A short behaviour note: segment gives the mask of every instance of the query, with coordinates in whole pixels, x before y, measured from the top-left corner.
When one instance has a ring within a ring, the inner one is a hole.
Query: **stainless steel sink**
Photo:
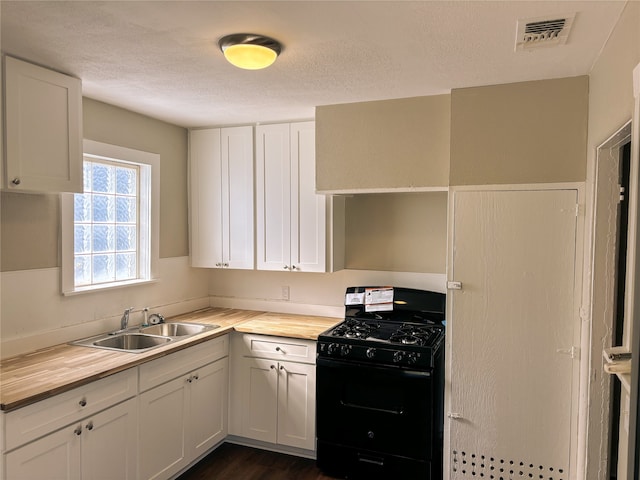
[[[219,328],[219,325],[200,324],[172,322],[173,323],[164,323],[140,328],[140,333],[170,337],[181,337],[193,335],[208,331],[214,329]]]
[[[144,327],[95,336],[80,340],[71,342],[72,345],[77,345],[118,351],[132,353],[141,353],[175,341],[182,340],[190,336],[218,328],[220,325],[185,323],[173,322],[171,323],[165,323]]]
[[[115,335],[93,342],[93,345],[97,347],[110,348],[121,350],[143,350],[166,344],[172,341],[171,338],[160,336],[155,336],[137,333],[124,333]]]

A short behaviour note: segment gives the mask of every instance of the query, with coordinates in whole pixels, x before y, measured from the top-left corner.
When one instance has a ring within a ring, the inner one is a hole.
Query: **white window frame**
[[[139,275],[137,279],[76,287],[74,279],[74,193],[61,193],[61,289],[63,295],[72,295],[82,293],[149,283],[158,279],[159,240],[160,172],[160,155],[152,153],[84,139],[83,144],[84,156],[107,160],[115,162],[129,162],[144,166],[140,170],[140,211],[139,230],[140,234],[138,255],[139,269]],[[149,211],[149,216],[143,213]]]

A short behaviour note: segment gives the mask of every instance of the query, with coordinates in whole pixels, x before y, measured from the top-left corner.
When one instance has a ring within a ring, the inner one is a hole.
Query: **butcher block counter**
[[[122,352],[65,344],[59,345],[5,359],[0,362],[0,410],[7,411],[38,401],[183,349],[228,333],[231,331],[316,340],[319,334],[341,321],[337,318],[272,313],[224,308],[209,308],[172,317],[167,321],[192,322],[217,325],[221,327],[141,353]]]

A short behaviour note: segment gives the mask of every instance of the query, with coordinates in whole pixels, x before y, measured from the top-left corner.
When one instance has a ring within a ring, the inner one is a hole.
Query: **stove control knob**
[[[406,356],[406,360],[408,364],[415,364],[417,361],[417,356],[415,352],[408,352]]]
[[[374,348],[368,348],[366,351],[366,357],[370,359],[372,359],[375,357],[376,353],[376,349]]]
[[[401,351],[397,351],[393,353],[393,358],[392,358],[394,363],[398,363],[403,360],[404,356],[403,352]]]
[[[330,355],[331,355],[337,352],[338,348],[338,344],[332,343],[328,345],[327,349],[327,353]]]
[[[351,346],[349,345],[342,345],[340,348],[340,355],[342,356],[346,356],[350,353],[351,349]]]

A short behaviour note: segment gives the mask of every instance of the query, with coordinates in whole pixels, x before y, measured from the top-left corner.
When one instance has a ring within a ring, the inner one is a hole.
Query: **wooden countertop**
[[[21,407],[133,367],[149,361],[228,333],[234,330],[242,332],[316,340],[320,333],[341,321],[337,318],[307,316],[221,308],[209,308],[173,317],[168,321],[191,322],[217,324],[220,328],[141,353],[130,353],[63,344],[5,359],[0,362],[0,410],[6,411]]]

